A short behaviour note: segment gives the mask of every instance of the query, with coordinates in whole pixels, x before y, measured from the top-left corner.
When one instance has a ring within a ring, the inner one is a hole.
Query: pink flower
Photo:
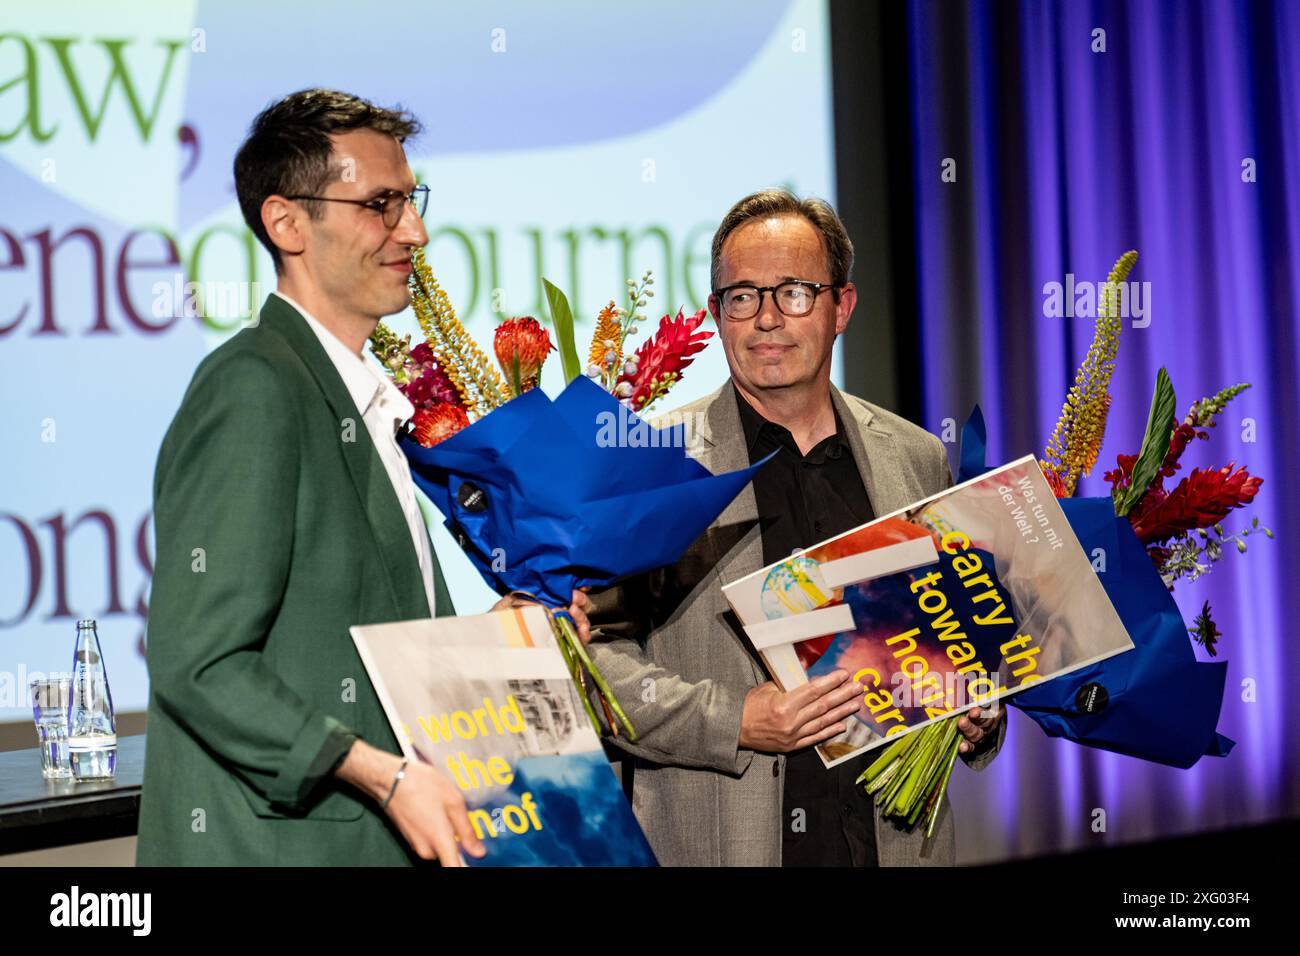
[[[463,408],[464,404],[458,390],[438,361],[436,355],[426,343],[421,343],[410,349],[410,360],[407,364],[408,381],[399,388],[418,410],[440,404],[448,404]]]

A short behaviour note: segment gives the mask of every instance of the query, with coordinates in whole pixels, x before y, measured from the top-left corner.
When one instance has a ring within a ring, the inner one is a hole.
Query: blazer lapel
[[[859,405],[851,405],[840,390],[831,385],[832,401],[846,432],[851,449],[876,517],[880,517],[906,507],[923,495],[909,485],[893,447],[892,432],[868,409]]]
[[[709,529],[722,583],[729,583],[760,569],[763,563],[762,545],[758,525],[757,505],[752,483],[747,483]],[[742,425],[732,385],[729,379],[710,396],[702,412],[703,417],[696,431],[698,442],[692,450],[693,456],[712,473],[717,474],[747,467],[750,463]],[[737,532],[744,533],[738,547],[727,547],[725,542],[734,541]]]
[[[865,487],[877,517],[903,509],[925,495],[924,490],[913,486],[903,469],[894,448],[892,432],[866,407],[848,402],[842,392],[832,384],[831,389],[832,402],[842,424]],[[715,473],[746,467],[750,462],[732,384],[729,380],[705,401],[702,420],[696,431],[698,441],[691,451],[696,460]],[[746,485],[717,520],[714,526],[731,525],[758,521],[756,499],[751,485]],[[763,567],[761,543],[753,543],[728,561],[725,579],[729,581]]]
[[[393,601],[403,619],[426,618],[431,614],[409,528],[393,487],[360,413],[332,362],[312,330],[294,308],[278,296],[271,295],[261,311],[260,321],[266,328],[282,337],[299,356],[314,377],[342,432],[344,420],[354,422],[353,441],[340,441],[343,457],[360,502],[367,516],[378,552],[385,567]]]

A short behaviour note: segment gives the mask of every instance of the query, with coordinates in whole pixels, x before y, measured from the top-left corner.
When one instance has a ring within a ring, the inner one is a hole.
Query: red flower
[[[1126,489],[1131,481],[1132,471],[1137,459],[1137,455],[1127,455],[1119,454],[1116,459],[1118,468],[1104,473],[1103,480],[1111,484],[1114,490]]]
[[[1251,502],[1262,483],[1262,478],[1250,476],[1244,467],[1234,470],[1231,463],[1222,469],[1208,470],[1195,469],[1170,492],[1165,493],[1161,487],[1153,494],[1149,492],[1129,516],[1137,537],[1145,544],[1159,544],[1184,531],[1211,526],[1222,520],[1230,511]]]
[[[547,331],[532,317],[515,317],[505,321],[497,328],[494,341],[494,349],[498,362],[516,395],[537,386],[540,377],[541,368],[549,352],[554,350]]]
[[[1063,480],[1053,468],[1048,468],[1044,470],[1044,476],[1054,496],[1059,499],[1069,497]]]
[[[674,319],[667,315],[661,318],[659,327],[654,337],[646,340],[636,352],[634,358],[636,370],[632,375],[621,374],[615,386],[615,395],[619,394],[619,384],[626,383],[630,386],[629,407],[634,411],[639,411],[653,398],[656,381],[666,374],[673,373],[680,377],[681,372],[693,362],[693,356],[704,348],[708,340],[713,334],[712,330],[697,332],[707,313],[704,308],[689,317],[684,317],[682,309]]]
[[[470,424],[465,410],[457,405],[444,403],[417,409],[412,419],[413,435],[422,447],[432,447]]]
[[[1191,425],[1187,423],[1180,423],[1171,434],[1170,446],[1165,458],[1162,463],[1160,474],[1166,477],[1171,477],[1178,469],[1178,463],[1181,455],[1193,437],[1208,439],[1208,433],[1203,431],[1199,432]]]
[[[1190,424],[1181,423],[1171,432],[1170,445],[1160,467],[1151,481],[1145,494],[1156,494],[1163,498],[1164,494],[1163,479],[1174,475],[1179,469],[1179,459],[1192,438],[1208,439],[1208,432],[1199,431]],[[1117,455],[1117,469],[1105,473],[1102,478],[1111,484],[1114,490],[1126,489],[1131,481],[1133,468],[1137,460],[1137,455]]]

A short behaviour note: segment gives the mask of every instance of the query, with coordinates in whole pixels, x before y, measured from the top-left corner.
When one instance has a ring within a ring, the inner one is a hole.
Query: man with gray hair
[[[947,801],[928,846],[921,829],[907,833],[883,819],[855,780],[869,758],[861,757],[826,770],[811,746],[839,734],[860,704],[862,688],[840,670],[785,693],[770,681],[727,607],[720,587],[773,562],[952,485],[944,446],[934,435],[879,407],[842,392],[830,383],[832,348],[856,305],[852,244],[840,219],[827,203],[771,188],[743,198],[724,217],[712,241],[710,312],[717,322],[731,378],[713,394],[664,418],[698,417],[695,458],[715,473],[743,467],[777,453],[677,563],[593,596],[593,655],[638,731],[636,743],[617,738],[635,813],[663,865],[950,865],[955,862],[955,830]],[[974,709],[960,719],[962,761],[979,770],[993,758],[1005,735],[1005,711]]]

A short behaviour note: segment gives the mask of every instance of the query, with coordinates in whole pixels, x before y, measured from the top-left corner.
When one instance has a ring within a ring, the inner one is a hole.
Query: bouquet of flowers
[[[412,346],[410,335],[398,337],[381,322],[371,337],[371,347],[396,384],[417,409],[406,432],[423,447],[432,447],[518,396],[538,386],[543,364],[554,348],[547,330],[533,316],[511,317],[497,327],[492,348],[498,365],[494,366],[469,335],[427,263],[422,249],[413,254],[412,305],[426,340]],[[639,280],[628,279],[629,308],[618,308],[612,299],[598,314],[584,374],[635,412],[644,412],[675,385],[714,332],[700,329],[706,309],[689,316],[662,316],[657,333],[631,355],[625,355],[628,339],[637,334],[647,315],[640,311],[653,296],[653,275],[648,269]],[[561,344],[566,380],[576,378],[577,360],[573,347],[573,316],[565,294],[547,280],[542,279]]]
[[[1238,533],[1225,533],[1221,523],[1230,512],[1252,503],[1263,481],[1232,462],[1218,469],[1194,469],[1170,490],[1164,484],[1178,473],[1181,455],[1193,440],[1207,440],[1216,416],[1249,385],[1239,383],[1193,403],[1179,422],[1173,385],[1163,367],[1158,373],[1143,443],[1136,455],[1118,454],[1115,468],[1103,476],[1111,488],[1110,498],[1074,498],[1080,476],[1089,474],[1098,460],[1111,403],[1109,384],[1114,369],[1121,326],[1118,291],[1138,258],[1133,250],[1118,259],[1102,291],[1094,340],[1081,364],[1039,465],[1086,552],[1106,554],[1109,565],[1099,579],[1135,644],[1132,650],[1018,693],[1007,701],[1035,720],[1049,735],[1173,766],[1188,768],[1203,755],[1226,756],[1234,742],[1216,732],[1227,664],[1196,662],[1188,633],[1214,657],[1219,634],[1207,601],[1189,629],[1169,594],[1178,579],[1197,580],[1222,556],[1229,541],[1244,553],[1249,533],[1274,534],[1255,519]],[[922,821],[931,834],[961,739],[953,715],[891,745],[858,779],[888,815],[908,827]],[[972,479],[985,471],[985,428],[978,406],[963,430],[959,481]]]
[[[1164,483],[1178,472],[1182,455],[1192,440],[1207,440],[1218,416],[1231,400],[1251,386],[1241,382],[1192,403],[1181,421],[1176,420],[1176,393],[1165,368],[1158,371],[1143,444],[1136,455],[1118,454],[1115,469],[1105,473],[1116,516],[1125,517],[1170,591],[1182,576],[1194,581],[1209,571],[1207,563],[1222,558],[1224,544],[1230,541],[1244,554],[1246,535],[1261,531],[1270,539],[1274,534],[1254,517],[1249,527],[1226,535],[1221,522],[1231,511],[1252,503],[1263,481],[1233,462],[1216,469],[1194,469],[1170,491]],[[1058,498],[1072,498],[1080,476],[1089,474],[1100,452],[1110,401],[1107,388],[1117,351],[1120,322],[1115,313],[1116,290],[1136,262],[1137,252],[1129,251],[1117,262],[1106,287],[1106,301],[1093,343],[1065,403],[1041,465]],[[1207,602],[1190,631],[1212,657],[1218,635]]]
[[[535,316],[509,318],[495,330],[492,363],[466,331],[420,250],[415,251],[410,282],[413,309],[425,340],[414,344],[380,324],[371,338],[371,349],[416,410],[399,439],[416,483],[443,515],[447,527],[476,568],[497,592],[527,595],[547,607],[563,654],[598,730],[600,726],[586,692],[590,679],[610,725],[635,740],[635,731],[584,648],[565,609],[574,588],[606,585],[620,578],[674,562],[749,481],[753,467],[715,476],[687,455],[682,425],[658,432],[653,442],[618,441],[615,436],[650,430],[636,415],[667,394],[713,333],[699,328],[706,312],[661,318],[657,332],[629,356],[626,347],[647,317],[642,310],[653,296],[651,273],[629,282],[627,309],[610,302],[598,317],[584,376],[575,346],[573,314],[563,291],[542,279],[559,348]],[[553,350],[559,353],[568,387],[552,402],[538,386],[544,362]]]

